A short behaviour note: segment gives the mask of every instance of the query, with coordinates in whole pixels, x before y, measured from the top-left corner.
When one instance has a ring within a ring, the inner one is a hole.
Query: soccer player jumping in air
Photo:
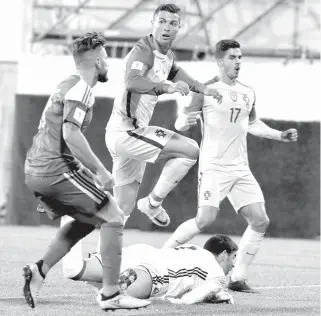
[[[123,81],[121,88],[114,101],[113,111],[106,128],[106,144],[113,158],[113,175],[115,180],[114,195],[127,220],[135,206],[138,190],[141,183],[147,162],[154,163],[160,159],[168,159],[156,184],[151,193],[146,197],[138,201],[137,205],[138,209],[147,215],[157,226],[169,226],[170,218],[161,205],[163,200],[168,194],[182,179],[196,162],[199,154],[199,148],[195,141],[166,129],[149,125],[159,95],[164,93],[171,94],[176,92],[186,96],[190,90],[220,99],[220,95],[215,88],[207,87],[191,78],[186,72],[176,65],[173,53],[170,48],[181,26],[180,8],[173,4],[167,4],[157,7],[152,20],[153,28],[152,34],[139,40],[125,58]]]

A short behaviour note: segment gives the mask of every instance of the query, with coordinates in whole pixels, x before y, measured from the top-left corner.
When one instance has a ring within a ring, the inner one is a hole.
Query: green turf
[[[313,240],[283,239],[266,239],[250,270],[249,283],[255,287],[260,288],[261,294],[248,294],[232,293],[235,299],[236,305],[223,305],[201,304],[193,306],[174,305],[166,302],[156,301],[146,309],[134,311],[101,312],[95,300],[95,294],[92,288],[81,282],[75,282],[63,278],[60,264],[53,268],[48,277],[46,283],[41,292],[37,306],[33,311],[23,301],[21,287],[23,283],[21,269],[24,265],[40,258],[56,231],[55,228],[45,226],[41,227],[0,226],[0,316],[7,316],[31,315],[36,316],[67,316],[77,315],[82,316],[106,315],[111,314],[116,316],[129,315],[167,315],[187,315],[199,316],[203,315],[238,316],[244,315],[257,316],[265,315],[270,316],[305,316],[320,315],[320,287],[315,285],[320,285],[320,241]],[[124,236],[125,245],[136,243],[148,243],[155,246],[161,246],[169,235],[158,232],[144,232],[132,230],[126,230]],[[88,252],[95,250],[95,244],[99,233],[96,231],[84,241],[84,250]],[[203,234],[194,239],[193,243],[202,245],[208,236]],[[232,237],[238,242],[240,237]]]

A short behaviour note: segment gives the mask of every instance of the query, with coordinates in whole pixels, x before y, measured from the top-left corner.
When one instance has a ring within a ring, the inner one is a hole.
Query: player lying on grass
[[[129,295],[138,298],[155,298],[164,299],[176,304],[192,304],[204,302],[211,303],[225,303],[234,304],[233,297],[225,290],[226,276],[232,268],[238,247],[229,237],[222,235],[215,235],[206,242],[203,248],[193,245],[185,245],[169,249],[158,249],[145,244],[137,244],[123,248],[121,274],[119,281],[120,289]],[[102,274],[101,257],[99,253],[92,253],[88,259],[82,260],[81,248],[78,243],[63,260],[63,267],[64,275],[70,279],[91,282],[99,282],[95,285],[101,288]]]

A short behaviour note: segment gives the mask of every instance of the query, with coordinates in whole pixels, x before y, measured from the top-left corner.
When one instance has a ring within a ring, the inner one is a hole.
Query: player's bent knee
[[[100,211],[96,213],[96,215],[100,220],[104,222],[122,225],[124,225],[124,221],[125,217],[124,218],[124,213],[117,204],[113,196],[108,192],[107,193],[109,200],[109,201]]]
[[[200,153],[199,147],[196,141],[195,140],[191,140],[188,152],[187,153],[187,157],[193,160],[197,160],[199,156],[199,151]]]
[[[258,228],[260,228],[266,230],[268,227],[270,223],[270,221],[267,215],[265,214],[261,215],[263,216],[259,216],[257,217],[253,220],[252,225]]]

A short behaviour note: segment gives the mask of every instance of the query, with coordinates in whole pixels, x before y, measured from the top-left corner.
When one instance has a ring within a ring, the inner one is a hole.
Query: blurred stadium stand
[[[180,6],[184,12],[182,29],[174,45],[174,51],[179,62],[198,80],[206,80],[217,71],[213,59],[213,45],[221,38],[234,38],[241,43],[245,58],[240,80],[254,87],[257,95],[259,115],[273,127],[281,129],[297,127],[301,136],[298,144],[282,144],[249,136],[249,153],[251,168],[262,187],[266,197],[268,212],[271,218],[269,236],[312,237],[320,235],[320,163],[320,42],[320,3],[316,0],[215,0],[176,0],[170,1],[138,0],[18,0],[0,4],[0,24],[4,30],[10,30],[2,35],[3,43],[10,43],[0,53],[0,128],[2,139],[0,146],[0,223],[34,225],[49,223],[35,212],[36,202],[25,187],[23,179],[23,163],[26,151],[30,145],[46,100],[58,81],[73,70],[69,47],[73,39],[87,31],[103,31],[108,41],[107,53],[113,58],[123,58],[138,39],[148,34],[151,28],[152,13],[159,4],[171,2]],[[88,134],[96,151],[110,168],[110,159],[104,143],[104,129],[117,87],[120,59],[111,59],[111,80],[108,84],[95,87],[98,99],[96,120]],[[171,230],[184,220],[193,216],[196,210],[196,167],[164,202],[172,217]],[[178,108],[187,102],[187,98],[169,96],[161,98],[164,106],[158,106],[152,123],[172,129]],[[225,202],[218,220],[213,227],[213,231],[231,234],[241,234],[246,224],[234,214],[229,203]],[[144,194],[156,182],[162,164],[148,169],[139,195]],[[135,211],[129,222],[129,226],[144,229],[156,229],[149,221]],[[195,129],[185,134],[200,139],[199,131]]]

